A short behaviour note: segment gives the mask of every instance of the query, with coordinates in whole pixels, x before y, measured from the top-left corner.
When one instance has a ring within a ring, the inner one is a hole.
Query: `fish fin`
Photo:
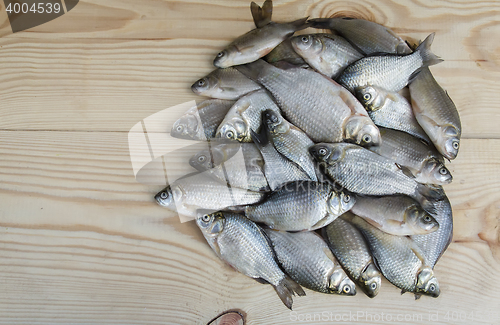
[[[426,67],[432,65],[437,64],[443,61],[444,60],[440,58],[431,52],[430,48],[432,44],[435,34],[436,33],[431,33],[417,48],[415,52],[419,52],[423,62],[423,67]]]
[[[308,18],[310,17],[305,17],[294,21],[290,23],[289,24],[293,26],[295,31],[303,30],[304,29],[310,27],[310,23],[308,22]]]
[[[421,261],[422,265],[428,265],[428,264],[425,257],[424,257],[422,253],[415,243],[413,242],[414,245],[413,246],[411,249],[412,251],[419,260]]]
[[[443,189],[439,186],[435,186],[428,184],[418,184],[417,187],[417,200],[420,204],[420,198],[431,200],[440,200],[444,198],[445,194]],[[423,207],[422,203],[421,204]]]
[[[406,291],[403,289],[402,289],[400,294],[402,295],[407,292],[408,291]]]
[[[260,59],[253,62],[247,64],[234,66],[238,71],[242,73],[247,77],[255,81],[258,81],[262,71],[268,70],[268,68],[275,68],[270,64],[261,59]]]
[[[257,146],[262,147],[266,146],[269,142],[269,137],[268,137],[266,128],[264,124],[263,125],[262,123],[261,128],[259,133],[256,133],[254,130],[250,129],[250,133],[252,140]]]
[[[330,18],[314,18],[316,19],[311,19],[307,22],[310,23],[310,27],[316,28],[319,29],[330,29],[331,27],[331,23]]]
[[[395,227],[402,227],[404,223],[404,222],[392,219],[386,219],[385,222],[389,225]]]
[[[396,47],[396,52],[398,55],[402,55],[406,54],[411,53],[408,49],[406,43],[399,43]]]
[[[374,227],[380,229],[382,228],[382,224],[379,223],[372,219],[368,218],[363,218],[365,221]]]
[[[292,296],[296,294],[299,296],[304,296],[306,295],[302,287],[292,280],[292,279],[285,275],[285,277],[275,286],[273,286],[277,293],[280,298],[287,308],[288,307],[291,311],[293,302]]]
[[[264,284],[269,284],[269,282],[261,278],[252,278],[259,283]]]
[[[414,177],[415,179],[415,175],[411,172],[411,170],[405,166],[400,165],[396,163],[396,166],[402,171],[404,175],[408,177],[413,179]]]
[[[415,300],[417,300],[421,298],[422,294],[419,294],[415,293],[414,296],[415,296]]]
[[[271,0],[266,0],[261,8],[259,5],[252,1],[250,6],[253,19],[255,24],[257,28],[260,28],[270,23],[271,21],[273,5]]]
[[[330,249],[326,247],[324,247],[323,250],[324,253],[327,257],[329,259],[335,264],[339,263],[338,262],[337,260]]]
[[[295,69],[299,68],[301,68],[297,66],[292,64],[292,63],[282,60],[272,64],[276,67],[283,70]]]
[[[323,227],[327,225],[336,219],[336,218],[337,217],[333,218],[333,215],[329,214],[328,213],[325,217],[320,220],[310,228],[313,229],[318,229]]]

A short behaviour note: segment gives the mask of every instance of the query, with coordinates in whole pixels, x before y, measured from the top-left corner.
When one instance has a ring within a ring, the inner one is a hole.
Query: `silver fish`
[[[315,291],[331,294],[338,294],[351,296],[356,294],[355,284],[348,277],[324,241],[320,236],[313,232],[288,233],[266,229],[264,230],[271,241],[279,263],[287,274],[298,284]]]
[[[373,22],[361,19],[357,19],[346,17],[339,17],[337,18],[321,18],[309,20],[311,27],[323,29],[330,29],[341,35],[353,44],[367,55],[377,53],[410,54],[411,50],[404,40],[390,29],[386,27]]]
[[[279,113],[279,108],[266,90],[262,89],[251,93],[239,99],[229,110],[217,129],[216,133],[216,137],[243,142],[252,142],[250,130],[254,130],[256,132],[260,132],[262,112],[269,109]]]
[[[441,154],[448,159],[455,159],[459,151],[461,132],[461,124],[459,115],[455,105],[444,89],[443,90],[433,77],[429,69],[423,69],[410,85],[410,91],[413,110],[417,120],[425,131]]]
[[[341,71],[354,62],[363,57],[350,43],[340,36],[331,34],[312,34],[308,35],[302,35],[291,37],[291,43],[295,52],[299,54],[312,68],[330,78],[336,78]]]
[[[332,80],[316,72],[291,66],[286,70],[275,67],[261,60],[246,65],[238,66],[237,69],[263,86],[272,94],[286,119],[302,130],[315,142],[337,142],[348,140],[364,145],[376,145],[379,141],[379,131],[367,115],[366,111],[353,95]]]
[[[207,241],[218,257],[246,276],[271,284],[284,304],[291,310],[293,304],[292,295],[304,296],[305,293],[302,288],[291,279],[281,270],[276,261],[273,250],[270,246],[262,230],[256,224],[242,216],[237,214],[220,212],[209,214],[204,214],[197,218],[196,222]]]
[[[287,231],[298,231],[318,229],[326,225],[342,214],[347,211],[353,206],[355,201],[353,197],[345,192],[336,190],[327,184],[310,181],[288,183],[278,190],[271,193],[264,202],[256,205],[250,205],[246,207],[245,214],[248,218],[256,222],[264,223],[273,229]]]
[[[380,272],[375,265],[368,246],[363,236],[357,228],[344,219],[344,215],[336,219],[327,226],[322,229],[322,233],[331,250],[346,272],[365,293],[368,297],[373,298],[378,294],[381,284],[381,276]],[[346,216],[352,213],[346,212]]]
[[[439,283],[434,275],[431,267],[425,263],[425,259],[417,245],[408,237],[391,235],[373,227],[361,218],[357,217],[348,220],[355,225],[363,234],[369,244],[372,253],[382,273],[387,280],[402,290],[402,292],[413,292],[418,295],[423,294],[437,298],[440,294]]]
[[[174,123],[170,132],[171,136],[176,138],[192,140],[206,140],[214,137],[218,126],[230,108],[235,102],[226,100],[213,99],[204,101],[191,108],[180,118]]]
[[[382,196],[386,195],[403,194],[408,195],[420,201],[420,197],[424,192],[426,197],[436,198],[440,198],[440,193],[429,188],[422,184],[417,183],[414,179],[408,176],[391,160],[362,147],[353,144],[341,143],[327,144],[329,143],[322,143],[314,145],[310,148],[310,152],[315,159],[323,166],[327,174],[336,182],[347,190],[357,194]]]
[[[251,11],[254,22],[257,28],[260,28],[270,23],[272,18],[273,5],[271,0],[266,0],[261,8],[259,5],[252,1],[251,4]]]
[[[377,126],[384,127],[405,132],[430,143],[430,140],[425,132],[421,127],[416,119],[411,106],[407,99],[398,93],[393,92],[389,92],[378,87],[368,86],[369,87],[360,88],[356,90],[357,97],[367,110],[370,117]]]
[[[201,209],[216,211],[224,209],[256,203],[262,200],[264,193],[245,190],[246,189],[230,188],[224,184],[203,173],[199,173],[194,175],[182,178],[177,180],[155,195],[155,201],[160,205],[187,217],[196,217],[196,210]]]
[[[198,80],[191,87],[191,89],[195,94],[219,99],[236,100],[246,94],[261,88],[261,86],[245,76],[234,68],[230,67],[229,68],[217,69],[213,71],[205,77]]]
[[[382,137],[382,141],[380,145],[375,147],[371,147],[368,149],[396,162],[398,165],[403,166],[415,177],[415,181],[424,184],[431,184],[442,185],[451,183],[453,177],[450,172],[445,166],[443,158],[432,145],[428,145],[422,141],[406,133],[389,129],[382,129],[381,127],[380,132]]]
[[[274,146],[272,142],[268,140],[266,130],[263,128],[258,136],[252,129],[251,131],[252,139],[257,145],[261,153],[264,160],[264,170],[269,186],[272,191],[282,187],[282,185],[293,181],[310,180],[309,176],[297,165],[279,153]]]
[[[412,240],[417,244],[431,267],[435,267],[434,266],[452,241],[453,231],[453,218],[451,205],[447,197],[443,193],[443,197],[441,200],[428,202],[422,206],[430,212],[440,225],[439,229],[435,232],[424,235],[417,235],[411,236]]]
[[[379,87],[393,92],[397,92],[404,88],[420,69],[443,61],[430,51],[430,47],[434,38],[434,33],[428,36],[418,47],[414,53],[402,56],[394,55],[371,56],[360,59],[346,68],[337,80],[342,85],[354,93],[355,89],[365,87],[370,85]]]
[[[317,181],[314,161],[307,150],[314,144],[305,133],[284,119],[278,112],[271,110],[265,110],[262,114],[263,123],[267,129],[269,136],[278,152],[299,166],[307,175],[312,181]]]
[[[236,65],[239,65],[255,61],[269,53],[284,40],[295,33],[296,31],[308,28],[307,17],[288,23],[269,23],[260,28],[254,29],[239,37],[227,46],[223,51],[219,52],[214,60],[214,66],[221,68],[225,68]]]
[[[439,230],[439,223],[430,215],[415,201],[409,197],[405,196],[366,197],[360,196],[356,198],[356,203],[350,211],[360,217],[361,217],[371,225],[387,233],[394,235],[403,236],[427,234]]]

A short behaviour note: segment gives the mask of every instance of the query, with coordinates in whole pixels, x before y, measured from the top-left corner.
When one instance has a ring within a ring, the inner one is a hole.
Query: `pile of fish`
[[[380,289],[382,276],[404,292],[436,297],[441,293],[433,268],[451,241],[453,224],[451,206],[441,186],[453,181],[444,161],[457,157],[461,133],[460,119],[455,105],[431,74],[428,66],[442,61],[429,50],[435,34],[430,35],[416,47],[411,47],[390,29],[369,21],[351,18],[301,19],[288,23],[271,22],[272,2],[268,0],[261,7],[252,2],[251,11],[257,28],[236,39],[216,56],[213,64],[218,68],[193,84],[192,89],[198,95],[210,97],[191,109],[174,124],[170,134],[177,138],[205,141],[207,147],[193,156],[188,163],[198,171],[178,179],[154,197],[160,205],[194,219],[217,256],[238,271],[263,283],[271,284],[285,305],[291,309],[293,295],[306,295],[302,287],[329,294],[356,295],[356,285],[370,297],[376,296]],[[310,27],[332,32],[292,36],[296,32]]]

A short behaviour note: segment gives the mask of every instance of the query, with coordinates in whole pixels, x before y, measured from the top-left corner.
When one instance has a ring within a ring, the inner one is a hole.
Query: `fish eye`
[[[218,53],[217,56],[219,58],[223,57],[225,55],[224,51],[222,51]]]
[[[344,197],[344,202],[346,202],[346,203],[350,202],[351,198],[350,195],[346,194]]]
[[[454,141],[452,144],[452,145],[455,150],[458,150],[459,148],[459,142],[458,141]]]
[[[201,79],[197,82],[198,86],[200,86],[201,87],[205,85],[205,81],[202,79]]]
[[[374,290],[377,288],[377,284],[376,283],[372,283],[370,286],[371,289]]]
[[[201,218],[203,222],[209,222],[211,218],[210,217],[209,215],[203,215],[202,218]]]
[[[372,141],[372,137],[371,136],[367,134],[368,135],[364,135],[363,137],[363,141],[366,143],[370,143]]]
[[[229,131],[225,133],[226,137],[226,138],[231,139],[234,137],[234,133],[231,131]]]
[[[203,155],[202,155],[198,157],[198,162],[204,162],[206,159],[207,158]]]
[[[346,284],[343,288],[343,292],[347,294],[351,291],[351,288],[347,285]]]
[[[183,129],[184,128],[180,125],[176,127],[176,131],[178,132],[181,132]]]
[[[367,93],[363,95],[363,99],[367,101],[371,99],[371,95]]]
[[[426,215],[423,220],[427,223],[431,222],[432,219],[431,218],[429,215]]]
[[[301,39],[301,40],[303,43],[307,43],[309,40],[309,38],[305,36],[304,35]]]
[[[164,192],[162,192],[161,191],[160,196],[162,199],[167,199],[168,197],[168,193]]]
[[[446,175],[448,172],[446,168],[442,167],[439,171],[440,174],[442,175]]]
[[[327,151],[325,148],[322,148],[318,150],[318,153],[322,156],[326,155]]]
[[[429,287],[429,291],[433,292],[434,290],[435,292],[435,285],[433,284],[432,283]]]

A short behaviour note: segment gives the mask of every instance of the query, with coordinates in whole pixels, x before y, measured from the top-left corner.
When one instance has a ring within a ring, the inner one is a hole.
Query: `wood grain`
[[[285,21],[307,16],[324,17],[343,15],[366,18],[391,27],[407,39],[416,41],[435,31],[436,35],[433,51],[446,61],[431,68],[436,78],[452,97],[460,111],[464,132],[459,157],[448,165],[455,182],[445,187],[453,207],[455,226],[454,241],[435,269],[443,294],[437,299],[424,297],[416,302],[410,294],[402,295],[385,280],[377,298],[329,296],[307,290],[307,296],[295,298],[293,314],[285,308],[271,287],[259,284],[224,265],[213,253],[193,222],[181,222],[175,214],[155,204],[153,196],[163,186],[142,184],[135,179],[129,154],[128,131],[150,115],[160,112],[172,119],[183,112],[169,107],[198,99],[188,88],[192,83],[212,70],[211,61],[216,52],[233,38],[253,28],[248,1],[170,1],[94,0],[81,2],[71,12],[53,21],[26,31],[12,34],[2,2],[0,9],[0,324],[204,324],[224,310],[239,308],[248,315],[248,324],[289,324],[303,319],[303,323],[336,322],[344,317],[361,324],[403,323],[408,324],[497,324],[500,320],[499,304],[500,246],[500,175],[498,164],[500,157],[499,101],[500,53],[497,40],[500,35],[500,3],[496,1],[392,1],[388,0],[324,1],[302,0],[274,1],[274,20]],[[181,163],[194,148],[168,157],[169,169],[180,175],[190,168]],[[161,139],[166,136],[166,122],[147,129]],[[177,146],[166,141],[162,150],[173,150]]]

